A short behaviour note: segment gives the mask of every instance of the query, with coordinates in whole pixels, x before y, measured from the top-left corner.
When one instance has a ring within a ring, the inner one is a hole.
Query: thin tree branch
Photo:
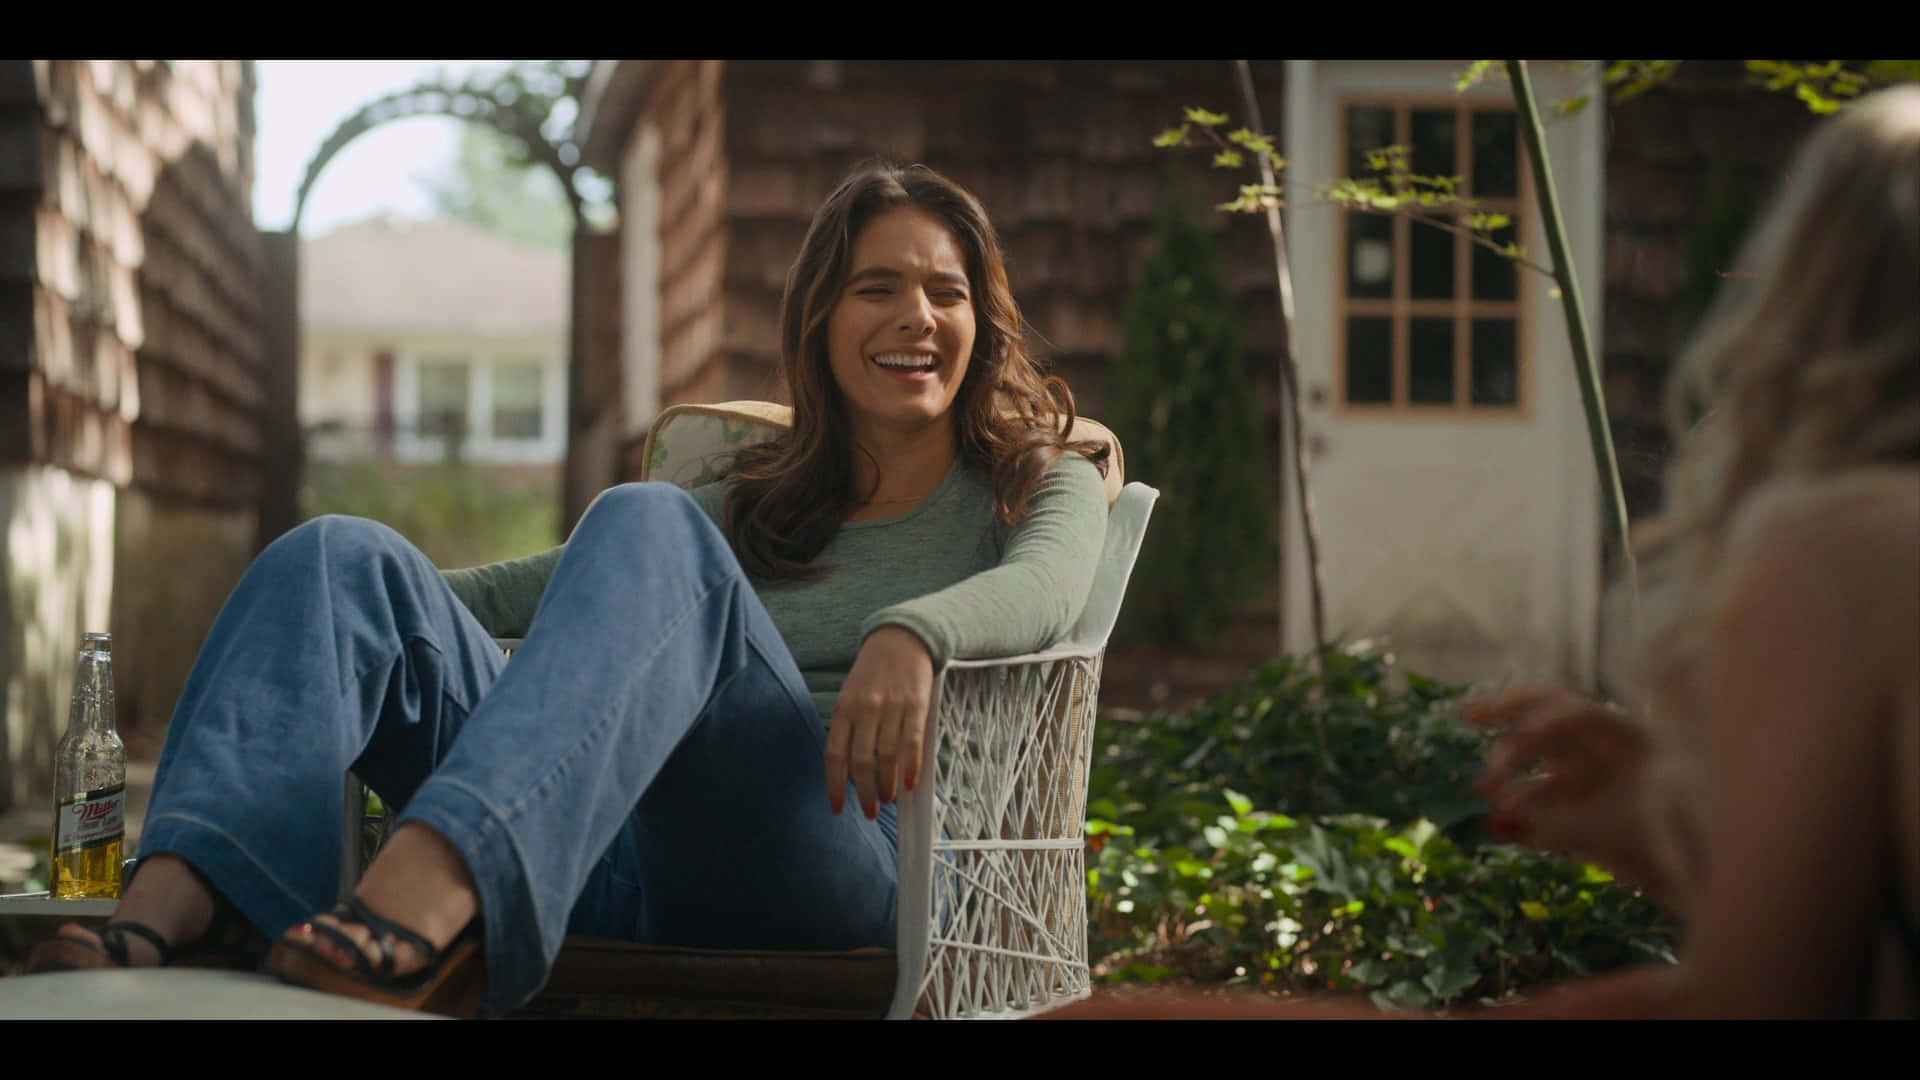
[[[1275,259],[1277,297],[1281,322],[1280,366],[1294,468],[1296,492],[1304,537],[1316,671],[1322,670],[1326,645],[1324,606],[1317,526],[1304,446],[1300,385],[1294,329],[1294,302],[1280,207],[1272,203],[1266,207],[1266,217]],[[1249,62],[1237,59],[1235,67],[1239,91],[1253,130],[1262,128]],[[1267,154],[1256,152],[1263,181],[1269,187],[1275,186],[1273,165]],[[1323,757],[1326,753],[1324,729],[1319,732]]]

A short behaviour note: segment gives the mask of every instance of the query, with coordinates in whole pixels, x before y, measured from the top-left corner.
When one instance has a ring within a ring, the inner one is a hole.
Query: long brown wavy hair
[[[846,283],[854,243],[869,221],[894,208],[913,207],[942,219],[964,251],[977,329],[970,365],[953,402],[958,455],[990,475],[999,519],[1017,523],[1045,472],[1064,451],[1080,452],[1105,473],[1109,447],[1100,442],[1068,442],[1076,413],[1071,393],[1062,379],[1042,374],[1024,345],[1025,324],[1011,292],[997,236],[981,204],[962,187],[926,166],[877,161],[863,164],[844,180],[819,209],[787,277],[781,311],[781,370],[794,413],[790,431],[737,452],[730,467],[734,482],[726,503],[726,534],[742,566],[751,576],[775,580],[811,579],[824,569],[813,562],[863,498],[855,489],[854,445],[844,399],[830,371],[826,329]]]

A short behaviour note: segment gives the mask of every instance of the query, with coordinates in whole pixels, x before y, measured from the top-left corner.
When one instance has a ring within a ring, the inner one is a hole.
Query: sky
[[[260,229],[283,230],[291,220],[296,192],[307,165],[327,135],[358,108],[389,92],[411,86],[441,69],[457,80],[474,71],[506,66],[511,61],[307,60],[257,60],[255,220]],[[427,217],[433,212],[428,192],[415,178],[435,174],[454,159],[462,121],[437,116],[390,122],[362,135],[339,153],[321,174],[303,212],[302,233],[311,237],[343,224],[385,212],[397,217]]]

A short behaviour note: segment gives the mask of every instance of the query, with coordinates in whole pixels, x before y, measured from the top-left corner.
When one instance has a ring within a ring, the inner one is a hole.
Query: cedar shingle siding
[[[1084,412],[1103,414],[1103,367],[1120,348],[1127,289],[1148,248],[1170,153],[1151,146],[1152,136],[1178,122],[1187,104],[1239,112],[1229,67],[1219,62],[1114,62],[1065,60],[1002,62],[754,61],[725,64],[725,240],[726,330],[722,350],[705,362],[728,365],[731,396],[777,396],[778,307],[784,276],[812,214],[850,168],[873,154],[924,162],[953,177],[980,197],[1000,233],[1015,292],[1034,331],[1031,347],[1072,383]],[[1272,266],[1263,233],[1244,222],[1214,219],[1247,320],[1250,376],[1269,400],[1274,396]],[[1268,127],[1279,124],[1281,71],[1276,62],[1256,62],[1254,70]],[[1232,191],[1200,156],[1187,156],[1198,190],[1214,202]],[[663,376],[664,402],[712,399],[695,393],[672,393],[673,381]],[[663,183],[694,166],[664,169]],[[689,385],[719,385],[712,376]]]
[[[9,478],[8,518],[42,523],[56,542],[51,557],[35,564],[36,551],[9,552],[8,589],[14,601],[0,616],[7,642],[0,670],[13,696],[6,719],[0,800],[46,789],[50,744],[64,722],[68,675],[81,629],[113,631],[122,732],[155,734],[164,721],[202,634],[251,552],[253,515],[260,495],[265,353],[262,334],[262,246],[251,216],[253,79],[248,62],[9,61],[0,64],[0,468]],[[74,516],[78,502],[106,508],[103,514]],[[107,551],[105,563],[75,550]]]

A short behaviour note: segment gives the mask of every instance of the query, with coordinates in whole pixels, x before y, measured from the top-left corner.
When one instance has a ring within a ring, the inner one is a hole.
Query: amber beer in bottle
[[[84,633],[74,679],[68,728],[56,750],[50,894],[59,899],[118,898],[121,888],[127,760],[125,747],[116,730],[109,633]]]

